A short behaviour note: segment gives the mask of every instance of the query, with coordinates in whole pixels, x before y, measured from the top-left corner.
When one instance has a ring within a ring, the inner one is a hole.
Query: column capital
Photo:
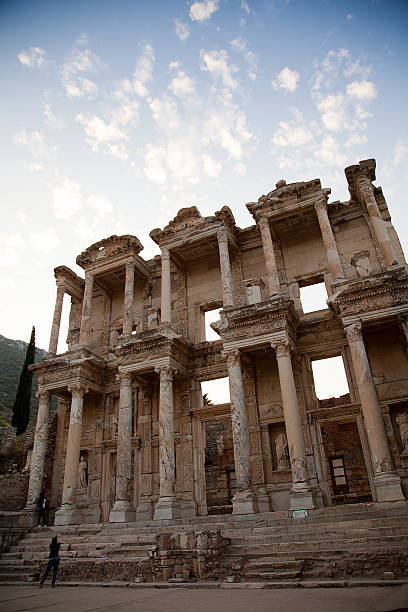
[[[64,295],[66,291],[66,287],[63,281],[56,280],[57,291],[57,295],[61,295],[60,294]]]
[[[356,181],[359,189],[365,201],[374,198],[374,191],[372,183],[366,176],[361,176]]]
[[[132,381],[132,373],[128,371],[124,372],[120,372],[116,375],[116,379],[120,382],[120,386],[130,386]]]
[[[229,367],[231,367],[235,365],[240,365],[241,361],[240,360],[240,353],[239,349],[228,349],[223,351],[222,352],[222,356],[226,359],[228,368]]]
[[[283,339],[281,340],[271,341],[271,346],[274,351],[275,349],[276,357],[278,358],[284,356],[290,356],[291,352],[294,348],[292,342],[288,339]]]
[[[40,389],[36,392],[36,396],[39,400],[39,402],[44,403],[48,403],[50,400],[51,395],[50,391],[44,390],[40,390]]]
[[[77,398],[82,399],[85,394],[89,391],[89,387],[79,384],[75,384],[73,385],[68,387],[68,391],[72,393],[72,398]]]
[[[262,215],[258,218],[258,224],[260,228],[269,227],[269,220],[266,216]]]
[[[362,331],[362,325],[361,321],[359,321],[345,326],[344,328],[347,338],[348,342],[364,341],[363,340]]]
[[[228,243],[228,236],[227,231],[225,227],[222,227],[217,230],[217,237],[218,243]]]
[[[159,374],[160,376],[160,381],[167,381],[172,382],[175,374],[176,374],[176,370],[175,368],[170,366],[171,365],[165,365],[161,366],[155,366],[155,372]]]
[[[327,202],[328,198],[326,195],[325,197],[318,199],[314,204],[315,209],[317,213],[319,212],[323,212],[327,213]]]
[[[126,271],[133,271],[135,268],[135,262],[133,261],[131,262],[129,262],[125,263],[125,267]]]
[[[161,251],[161,259],[164,260],[170,260],[170,251],[166,248],[162,248]]]
[[[91,272],[86,271],[85,274],[85,281],[93,282],[94,278],[94,274]]]

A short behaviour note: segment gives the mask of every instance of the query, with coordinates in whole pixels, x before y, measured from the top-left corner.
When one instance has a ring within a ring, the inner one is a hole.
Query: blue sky
[[[332,187],[332,200],[349,198],[343,168],[369,156],[377,159],[377,184],[382,186],[396,227],[406,251],[408,244],[405,204],[405,178],[408,168],[407,69],[408,2],[392,1],[269,1],[214,0],[186,1],[162,2],[3,2],[0,6],[0,77],[2,85],[1,148],[2,223],[0,229],[0,269],[2,277],[1,333],[9,337],[28,339],[32,323],[36,325],[38,345],[47,348],[55,296],[53,268],[64,263],[79,273],[74,257],[90,244],[113,233],[135,233],[146,247],[141,255],[150,258],[158,251],[148,236],[150,229],[164,226],[181,207],[196,204],[203,214],[211,214],[227,203],[241,226],[253,223],[244,205],[270,190],[281,177],[289,182],[320,177],[324,187]]]

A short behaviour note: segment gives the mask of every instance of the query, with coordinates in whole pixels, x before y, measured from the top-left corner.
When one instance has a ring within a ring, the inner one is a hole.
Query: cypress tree
[[[17,428],[17,435],[25,432],[29,422],[31,393],[33,373],[27,367],[35,362],[35,328],[33,325],[32,329],[30,341],[27,348],[24,364],[21,373],[15,401],[13,407],[12,426]]]

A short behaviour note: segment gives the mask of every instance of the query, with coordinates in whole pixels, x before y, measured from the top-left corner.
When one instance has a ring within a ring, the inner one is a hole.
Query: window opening
[[[211,327],[210,324],[215,321],[219,320],[220,316],[219,317],[220,308],[218,308],[213,310],[205,311],[204,315],[205,319],[205,341],[212,341],[219,340],[220,338],[219,334],[214,331]]]
[[[324,282],[321,282],[305,286],[300,288],[300,298],[304,314],[305,313],[312,312],[328,308],[326,301],[328,297],[325,284]]]
[[[343,361],[341,356],[334,357],[312,361],[312,366],[316,397],[321,400],[336,397],[340,397],[349,393],[348,384]]]
[[[215,405],[219,404],[230,403],[229,381],[227,377],[218,379],[206,381],[201,382],[201,391],[203,396],[203,405]],[[208,404],[204,404],[205,400]]]

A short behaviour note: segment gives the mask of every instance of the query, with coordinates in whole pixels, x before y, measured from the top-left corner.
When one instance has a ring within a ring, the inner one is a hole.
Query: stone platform
[[[199,517],[194,519],[153,521],[121,524],[101,524],[44,528],[35,528],[0,557],[0,582],[27,582],[36,580],[45,567],[51,537],[56,533],[61,543],[61,559],[58,580],[66,582],[123,584],[150,583],[172,585],[189,581],[204,583],[251,584],[260,588],[278,586],[298,586],[331,580],[341,586],[353,581],[390,579],[401,580],[408,578],[408,504],[404,502],[377,504],[361,504],[312,510],[305,516],[290,517],[287,512],[264,513],[248,516],[231,515]]]

